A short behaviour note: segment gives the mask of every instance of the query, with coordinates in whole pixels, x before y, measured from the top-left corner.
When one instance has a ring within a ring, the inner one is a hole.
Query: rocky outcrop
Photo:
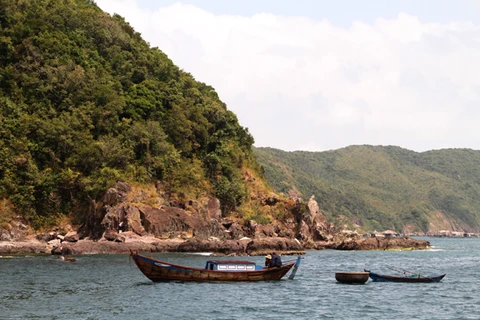
[[[0,255],[13,254],[33,254],[46,253],[50,253],[47,243],[34,238],[32,239],[24,239],[21,241],[0,241]]]
[[[310,232],[313,241],[321,241],[329,239],[330,236],[333,230],[333,225],[328,223],[324,215],[320,212],[318,204],[315,199],[315,196],[312,195],[308,202],[307,206],[308,210],[305,211],[305,221],[309,227]]]
[[[74,232],[68,232],[64,237],[64,241],[69,242],[75,242],[79,241],[79,237],[78,233]]]
[[[269,254],[273,252],[282,252],[282,254],[294,254],[296,255],[305,253],[304,247],[299,240],[295,239],[287,238],[274,237],[272,238],[268,238],[254,239],[248,243],[246,249],[246,253],[250,255],[264,255]]]
[[[412,239],[407,237],[395,238],[385,238],[369,237],[371,238],[353,239],[348,239],[335,243],[327,244],[326,247],[330,249],[343,250],[415,250],[426,249],[430,247],[430,243],[425,240],[420,240]]]
[[[223,217],[218,199],[212,197],[201,200],[181,200],[171,195],[162,199],[149,199],[146,190],[135,191],[126,183],[118,182],[115,188],[110,188],[99,203],[93,203],[91,211],[78,233],[69,226],[40,234],[35,238],[22,242],[22,234],[17,232],[25,224],[11,221],[20,227],[6,231],[0,231],[0,238],[8,241],[0,241],[0,253],[51,253],[61,255],[96,253],[128,253],[130,249],[145,252],[211,252],[222,255],[262,255],[274,252],[285,254],[303,254],[305,249],[374,250],[395,249],[399,248],[416,249],[426,248],[429,244],[410,239],[364,239],[348,236],[344,233],[335,233],[333,226],[325,220],[313,195],[306,204],[299,199],[284,199],[272,193],[265,194],[255,193],[255,201],[262,206],[262,211],[270,214],[269,218],[276,217],[268,224],[261,224],[254,220],[245,221],[232,217]],[[155,193],[161,193],[162,184],[157,184]]]
[[[222,217],[222,213],[219,199],[212,197],[210,197],[208,201],[207,207],[207,211],[208,215],[207,218],[214,219],[221,219]]]
[[[305,254],[305,251],[299,241],[285,238],[266,238],[258,240],[254,240],[247,238],[236,240],[225,240],[223,241],[213,237],[209,239],[205,240],[196,239],[182,240],[177,239],[161,240],[154,237],[141,237],[132,232],[127,232],[124,234],[125,242],[117,242],[105,240],[96,241],[88,240],[81,240],[75,243],[63,243],[52,250],[52,254],[65,255],[82,254],[87,253],[91,254],[122,253],[129,253],[131,249],[135,251],[148,252],[186,252],[209,253],[216,255],[242,256],[249,255],[264,255],[274,252],[278,252],[284,255],[296,255]]]
[[[8,228],[4,229],[0,227],[0,241],[21,241],[25,239],[25,234],[29,232],[30,229],[27,223],[21,217],[17,216],[11,219],[8,223]]]
[[[307,203],[306,210],[302,211],[297,209],[301,215],[298,225],[298,232],[296,238],[302,241],[307,248],[315,248],[315,243],[321,241],[327,241],[332,239],[334,230],[332,224],[328,223],[324,215],[320,212],[318,204],[316,201],[314,196],[312,196]],[[301,207],[301,202],[297,201],[297,207]]]
[[[100,225],[100,233],[88,234],[89,237],[96,239],[104,238],[114,241],[119,240],[114,234],[126,231],[132,231],[137,234],[143,236],[152,235],[160,239],[171,239],[176,238],[189,239],[194,237],[200,239],[207,239],[212,236],[222,239],[227,239],[231,238],[232,234],[243,234],[238,228],[235,233],[230,233],[221,225],[220,220],[222,215],[218,199],[214,198],[209,198],[205,208],[201,207],[198,201],[191,200],[181,203],[177,201],[173,203],[177,206],[170,206],[162,205],[157,208],[143,204],[135,204],[127,201],[129,187],[124,184],[116,187],[109,189],[103,200],[103,203],[97,205],[103,213],[102,219]],[[139,198],[137,195],[133,198]]]
[[[212,236],[224,239],[228,237],[224,227],[220,223],[219,221],[212,219],[205,220],[200,215],[189,214],[184,210],[179,208],[165,207],[158,209],[146,206],[140,209],[143,224],[147,233],[162,239],[169,239],[179,237],[185,239],[196,237],[198,239],[207,239]]]
[[[136,233],[140,235],[147,235],[147,232],[144,228],[142,221],[141,214],[138,208],[127,203],[119,203],[112,207],[110,206],[105,207],[106,214],[104,216],[101,223],[102,229],[105,233],[113,233],[128,230],[132,230]]]

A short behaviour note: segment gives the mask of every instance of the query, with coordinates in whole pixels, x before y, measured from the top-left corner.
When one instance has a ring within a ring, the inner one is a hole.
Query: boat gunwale
[[[335,272],[335,274],[339,274],[352,275],[365,275],[370,273],[371,272],[366,272],[366,271],[364,272]]]

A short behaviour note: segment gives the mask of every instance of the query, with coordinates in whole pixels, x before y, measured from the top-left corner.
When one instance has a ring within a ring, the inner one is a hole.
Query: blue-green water
[[[62,262],[51,256],[0,258],[0,319],[461,319],[480,319],[480,299],[478,292],[480,281],[480,238],[460,239],[428,238],[435,248],[427,251],[309,251],[305,256],[294,280],[250,283],[153,283],[143,276],[127,255],[91,255],[77,256],[77,263]],[[334,271],[362,271],[364,267],[385,273],[395,273],[386,267],[391,267],[427,273],[448,273],[442,282],[429,284],[387,283],[369,281],[364,285],[348,285],[337,283],[334,276]],[[202,268],[207,257],[187,254],[153,254],[159,259]],[[246,259],[263,263],[263,257],[246,257]],[[285,256],[284,261],[293,258]]]

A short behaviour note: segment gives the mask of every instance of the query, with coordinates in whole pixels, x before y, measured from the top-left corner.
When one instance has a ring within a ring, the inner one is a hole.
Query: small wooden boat
[[[352,284],[363,284],[368,280],[369,276],[369,272],[335,272],[335,277],[338,282]]]
[[[412,274],[401,276],[396,276],[379,274],[366,270],[364,271],[369,272],[369,277],[374,281],[402,282],[415,283],[423,283],[440,282],[444,278],[446,274],[429,275],[425,276],[420,274]]]
[[[131,250],[131,255],[135,263],[142,273],[153,282],[170,281],[257,281],[279,280],[286,275],[291,268],[295,266],[297,269],[302,257],[298,257],[295,263],[290,263],[277,267],[265,269],[261,266],[257,266],[254,262],[238,260],[208,260],[204,269],[177,265],[153,259],[139,254]],[[293,279],[292,274],[289,279]]]

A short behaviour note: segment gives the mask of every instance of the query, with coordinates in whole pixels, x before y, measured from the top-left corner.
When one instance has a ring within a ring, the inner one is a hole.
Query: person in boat
[[[269,268],[270,266],[271,261],[272,257],[269,253],[267,256],[266,254],[265,260],[265,264],[264,268]]]
[[[282,262],[280,256],[278,254],[274,253],[272,253],[271,267],[280,267],[282,266]]]
[[[271,258],[270,259],[266,259],[266,263],[267,265],[267,260],[269,260],[268,263],[268,268],[279,267],[283,266],[282,265],[282,262],[280,257],[278,254],[274,253],[271,254],[273,255],[268,255],[266,256]]]

